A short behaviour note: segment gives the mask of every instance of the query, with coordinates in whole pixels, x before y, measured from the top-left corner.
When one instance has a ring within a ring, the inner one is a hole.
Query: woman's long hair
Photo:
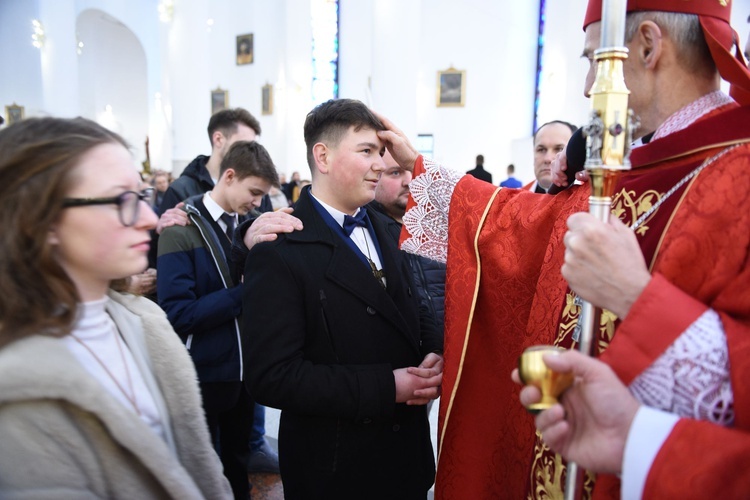
[[[71,174],[83,155],[96,146],[108,143],[127,145],[120,136],[87,119],[29,118],[0,131],[0,298],[0,346],[30,334],[61,336],[69,333],[74,323],[79,296],[75,285],[58,262],[49,241],[49,233],[61,214],[63,200],[76,180]]]

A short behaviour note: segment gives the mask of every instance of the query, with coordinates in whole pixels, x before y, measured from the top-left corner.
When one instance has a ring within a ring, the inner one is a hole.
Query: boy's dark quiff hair
[[[211,116],[207,129],[210,142],[213,147],[212,135],[219,129],[227,138],[237,132],[238,124],[241,123],[252,129],[259,137],[261,134],[261,127],[259,122],[250,112],[243,108],[235,108],[218,111]]]
[[[243,179],[247,177],[258,177],[267,181],[275,186],[279,184],[278,174],[271,158],[266,149],[260,144],[255,141],[236,141],[232,145],[222,161],[220,167],[220,178],[229,167],[234,170],[239,180]]]
[[[335,147],[351,127],[358,131],[364,128],[368,128],[378,131],[387,129],[384,125],[366,105],[360,101],[351,99],[335,99],[322,103],[309,112],[306,118],[304,126],[304,134],[307,150],[307,158],[309,167],[313,172],[315,164],[312,151],[315,144],[322,142],[331,147]]]

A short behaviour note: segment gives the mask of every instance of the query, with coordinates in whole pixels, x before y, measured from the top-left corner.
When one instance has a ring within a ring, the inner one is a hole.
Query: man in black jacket
[[[233,231],[237,224],[251,210],[259,206],[262,198],[278,180],[272,160],[263,146],[253,141],[236,141],[223,160],[219,179],[212,191],[189,198],[185,205],[191,225],[167,227],[160,238],[158,264],[158,288],[159,302],[176,331],[186,345],[196,366],[203,399],[203,405],[214,445],[224,465],[224,473],[229,480],[236,498],[247,500],[251,421],[255,406],[244,385],[243,347],[239,322],[241,311],[242,283],[231,274],[229,259]]]
[[[411,172],[402,169],[395,161],[387,150],[383,157],[386,168],[380,177],[375,193],[375,200],[368,204],[369,213],[378,212],[386,216],[387,227],[395,242],[398,243],[409,194],[409,184],[412,178]],[[411,266],[413,278],[420,298],[420,305],[435,321],[437,330],[442,338],[444,326],[444,307],[446,264],[421,256],[404,253]]]
[[[385,169],[381,156],[385,149],[376,132],[384,126],[362,102],[342,99],[325,102],[311,111],[304,123],[309,165],[312,171],[312,188],[304,188],[293,214],[304,224],[301,230],[277,235],[274,241],[254,245],[247,258],[244,278],[243,321],[248,337],[248,375],[252,394],[259,402],[282,409],[279,437],[279,455],[284,492],[287,499],[424,498],[434,480],[434,462],[425,403],[437,397],[442,375],[442,342],[429,318],[421,318],[408,264],[395,245],[380,216],[369,218],[363,206],[373,200],[379,175]]]
[[[188,223],[183,210],[170,210],[189,198],[211,191],[219,177],[221,163],[232,144],[238,141],[254,141],[261,133],[260,123],[251,113],[242,108],[220,110],[211,116],[208,126],[208,134],[211,144],[211,156],[199,155],[187,166],[179,178],[172,183],[164,195],[162,203],[158,208],[159,222],[153,234],[149,256],[149,267],[155,268],[159,234],[164,228],[175,224],[182,225]],[[251,452],[249,470],[253,472],[278,472],[278,458],[265,439],[265,408],[256,404],[251,441]],[[268,212],[273,211],[270,199],[265,195],[257,212]]]
[[[253,141],[261,134],[261,128],[257,119],[245,109],[240,108],[222,110],[211,116],[208,127],[208,134],[211,145],[211,156],[198,155],[183,171],[180,177],[172,183],[167,191],[159,208],[159,215],[183,201],[192,196],[210,191],[219,177],[220,166],[223,158],[233,143],[240,140]]]
[[[476,158],[476,167],[473,169],[466,172],[468,174],[474,177],[492,184],[492,174],[484,169],[484,156],[480,154]]]

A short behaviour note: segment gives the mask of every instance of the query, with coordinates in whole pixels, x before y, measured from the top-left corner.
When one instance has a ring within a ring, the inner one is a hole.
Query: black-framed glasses
[[[140,192],[131,191],[127,191],[115,197],[101,198],[65,198],[63,202],[63,208],[97,205],[114,204],[118,206],[118,214],[120,222],[126,227],[134,226],[139,216],[140,202],[144,200],[151,208],[155,199],[155,190],[152,188],[147,188]]]

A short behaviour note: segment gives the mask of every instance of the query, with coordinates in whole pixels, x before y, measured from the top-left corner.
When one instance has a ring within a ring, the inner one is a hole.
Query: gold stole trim
[[[440,457],[445,435],[456,394],[460,381],[463,368],[475,310],[481,276],[481,260],[478,247],[478,241],[485,222],[495,198],[502,188],[497,188],[490,198],[480,219],[474,239],[474,246],[477,268],[474,293],[472,300],[467,323],[464,341],[463,345],[455,383],[451,393],[439,442],[437,462],[439,467]]]

